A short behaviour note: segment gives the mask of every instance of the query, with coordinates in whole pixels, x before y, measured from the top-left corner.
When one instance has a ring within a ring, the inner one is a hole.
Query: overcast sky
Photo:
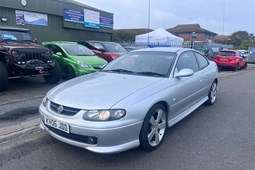
[[[201,27],[210,31],[220,34],[229,35],[237,31],[246,31],[249,33],[255,33],[255,24],[254,20],[255,4],[255,0],[79,0],[75,0],[89,6],[108,12],[114,13],[114,29],[141,28],[148,28],[148,24],[152,30],[161,27],[166,29],[174,27],[179,24],[200,24]],[[149,1],[150,1],[150,25],[148,22],[148,18]]]

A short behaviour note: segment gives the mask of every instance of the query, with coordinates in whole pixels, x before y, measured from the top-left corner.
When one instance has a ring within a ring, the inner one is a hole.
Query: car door
[[[212,84],[211,80],[212,74],[211,76],[211,71],[209,71],[209,62],[207,58],[201,54],[197,52],[194,52],[196,58],[198,63],[199,69],[198,73],[197,71],[197,76],[201,77],[200,78],[200,82],[201,90],[200,88],[201,95],[201,99],[205,98],[207,96]]]
[[[60,66],[62,74],[63,73],[64,73],[65,68],[68,62],[67,60],[66,62],[66,59],[67,57],[65,52],[58,46],[54,44],[51,45],[51,49],[52,51],[54,56],[54,60],[58,62]],[[63,56],[57,55],[57,53],[61,53],[62,55]]]
[[[199,69],[199,66],[196,58],[193,52],[191,51],[186,51],[181,54],[178,59],[174,69],[174,74],[173,79],[175,86],[173,86],[172,90],[171,109],[170,113],[171,113],[169,118],[171,119],[183,113],[199,102],[201,102],[203,94],[202,95],[201,89],[204,86],[203,81],[204,81]],[[194,75],[186,77],[176,78],[175,76],[180,70],[184,69],[186,68],[190,69],[194,71]]]

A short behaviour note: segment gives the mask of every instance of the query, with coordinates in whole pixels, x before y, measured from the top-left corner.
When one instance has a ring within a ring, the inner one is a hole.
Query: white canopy
[[[137,35],[136,35],[135,39],[135,43],[136,45],[151,46],[167,46],[182,47],[183,45],[183,38],[178,37],[170,33],[164,29],[163,28],[159,28],[151,32],[145,34]]]

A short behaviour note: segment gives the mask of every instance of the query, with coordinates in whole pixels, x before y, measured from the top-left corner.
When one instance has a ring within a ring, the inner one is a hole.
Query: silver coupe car
[[[152,48],[136,50],[125,54],[111,62],[100,71],[64,82],[49,91],[43,100],[39,108],[42,122],[40,126],[53,137],[63,142],[90,150],[99,153],[113,153],[123,151],[140,146],[143,150],[154,150],[161,144],[168,128],[181,120],[203,104],[211,105],[215,103],[217,95],[218,79],[218,72],[217,65],[212,61],[210,61],[197,51],[190,49],[161,47],[163,48]]]

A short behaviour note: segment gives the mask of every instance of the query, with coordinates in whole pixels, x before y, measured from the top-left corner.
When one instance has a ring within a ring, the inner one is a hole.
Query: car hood
[[[111,73],[98,72],[87,75],[79,77],[68,81],[61,84],[49,91],[47,95],[49,99],[53,102],[66,106],[75,108],[86,109],[108,109],[123,99],[132,94],[159,81],[159,80],[164,78],[141,76],[130,75]]]
[[[92,67],[94,66],[103,65],[107,63],[107,61],[95,55],[96,56],[73,56],[73,57],[76,61],[80,61],[84,63],[92,66]]]
[[[0,43],[1,46],[3,47],[12,49],[13,48],[37,48],[48,49],[46,48],[41,46],[34,43],[28,43],[12,42],[3,42],[5,43]]]

